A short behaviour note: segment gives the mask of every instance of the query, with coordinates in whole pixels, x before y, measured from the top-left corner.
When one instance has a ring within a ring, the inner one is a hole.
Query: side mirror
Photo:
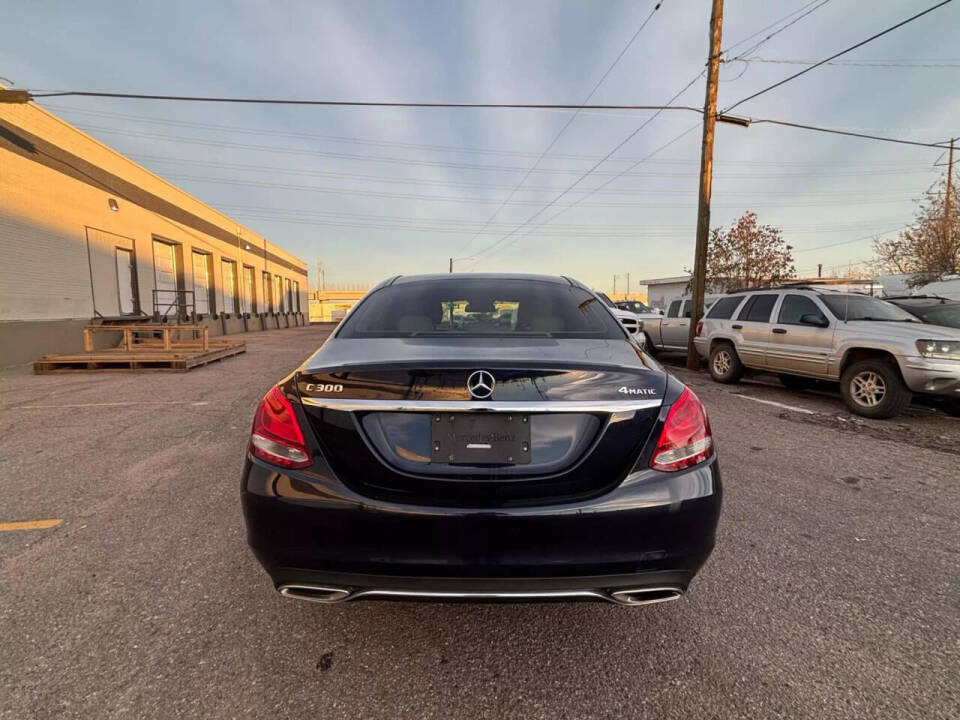
[[[814,326],[822,328],[825,328],[829,326],[829,321],[823,316],[816,314],[803,314],[800,319],[801,324]]]

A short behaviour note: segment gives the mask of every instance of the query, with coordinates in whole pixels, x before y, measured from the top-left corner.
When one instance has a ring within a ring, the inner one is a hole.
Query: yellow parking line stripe
[[[59,525],[64,521],[61,519],[44,519],[42,520],[26,521],[10,522],[0,523],[0,532],[28,530],[39,530],[52,528]]]

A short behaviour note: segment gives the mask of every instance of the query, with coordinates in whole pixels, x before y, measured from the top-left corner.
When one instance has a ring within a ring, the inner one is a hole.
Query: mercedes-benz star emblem
[[[486,399],[491,396],[495,385],[495,380],[493,376],[489,371],[479,370],[470,374],[467,380],[467,387],[472,396],[476,399]]]

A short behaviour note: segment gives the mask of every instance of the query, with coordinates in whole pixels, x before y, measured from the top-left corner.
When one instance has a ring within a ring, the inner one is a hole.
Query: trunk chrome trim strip
[[[444,412],[506,412],[529,413],[578,412],[589,412],[612,413],[650,409],[660,407],[663,398],[644,400],[579,401],[469,401],[360,399],[301,397],[301,403],[311,406],[346,411]]]

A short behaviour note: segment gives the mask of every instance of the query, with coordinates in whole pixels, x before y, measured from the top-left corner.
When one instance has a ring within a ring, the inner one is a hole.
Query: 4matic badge
[[[644,395],[649,396],[656,395],[657,391],[652,388],[629,388],[625,386],[621,386],[618,390],[619,393],[630,395]]]

